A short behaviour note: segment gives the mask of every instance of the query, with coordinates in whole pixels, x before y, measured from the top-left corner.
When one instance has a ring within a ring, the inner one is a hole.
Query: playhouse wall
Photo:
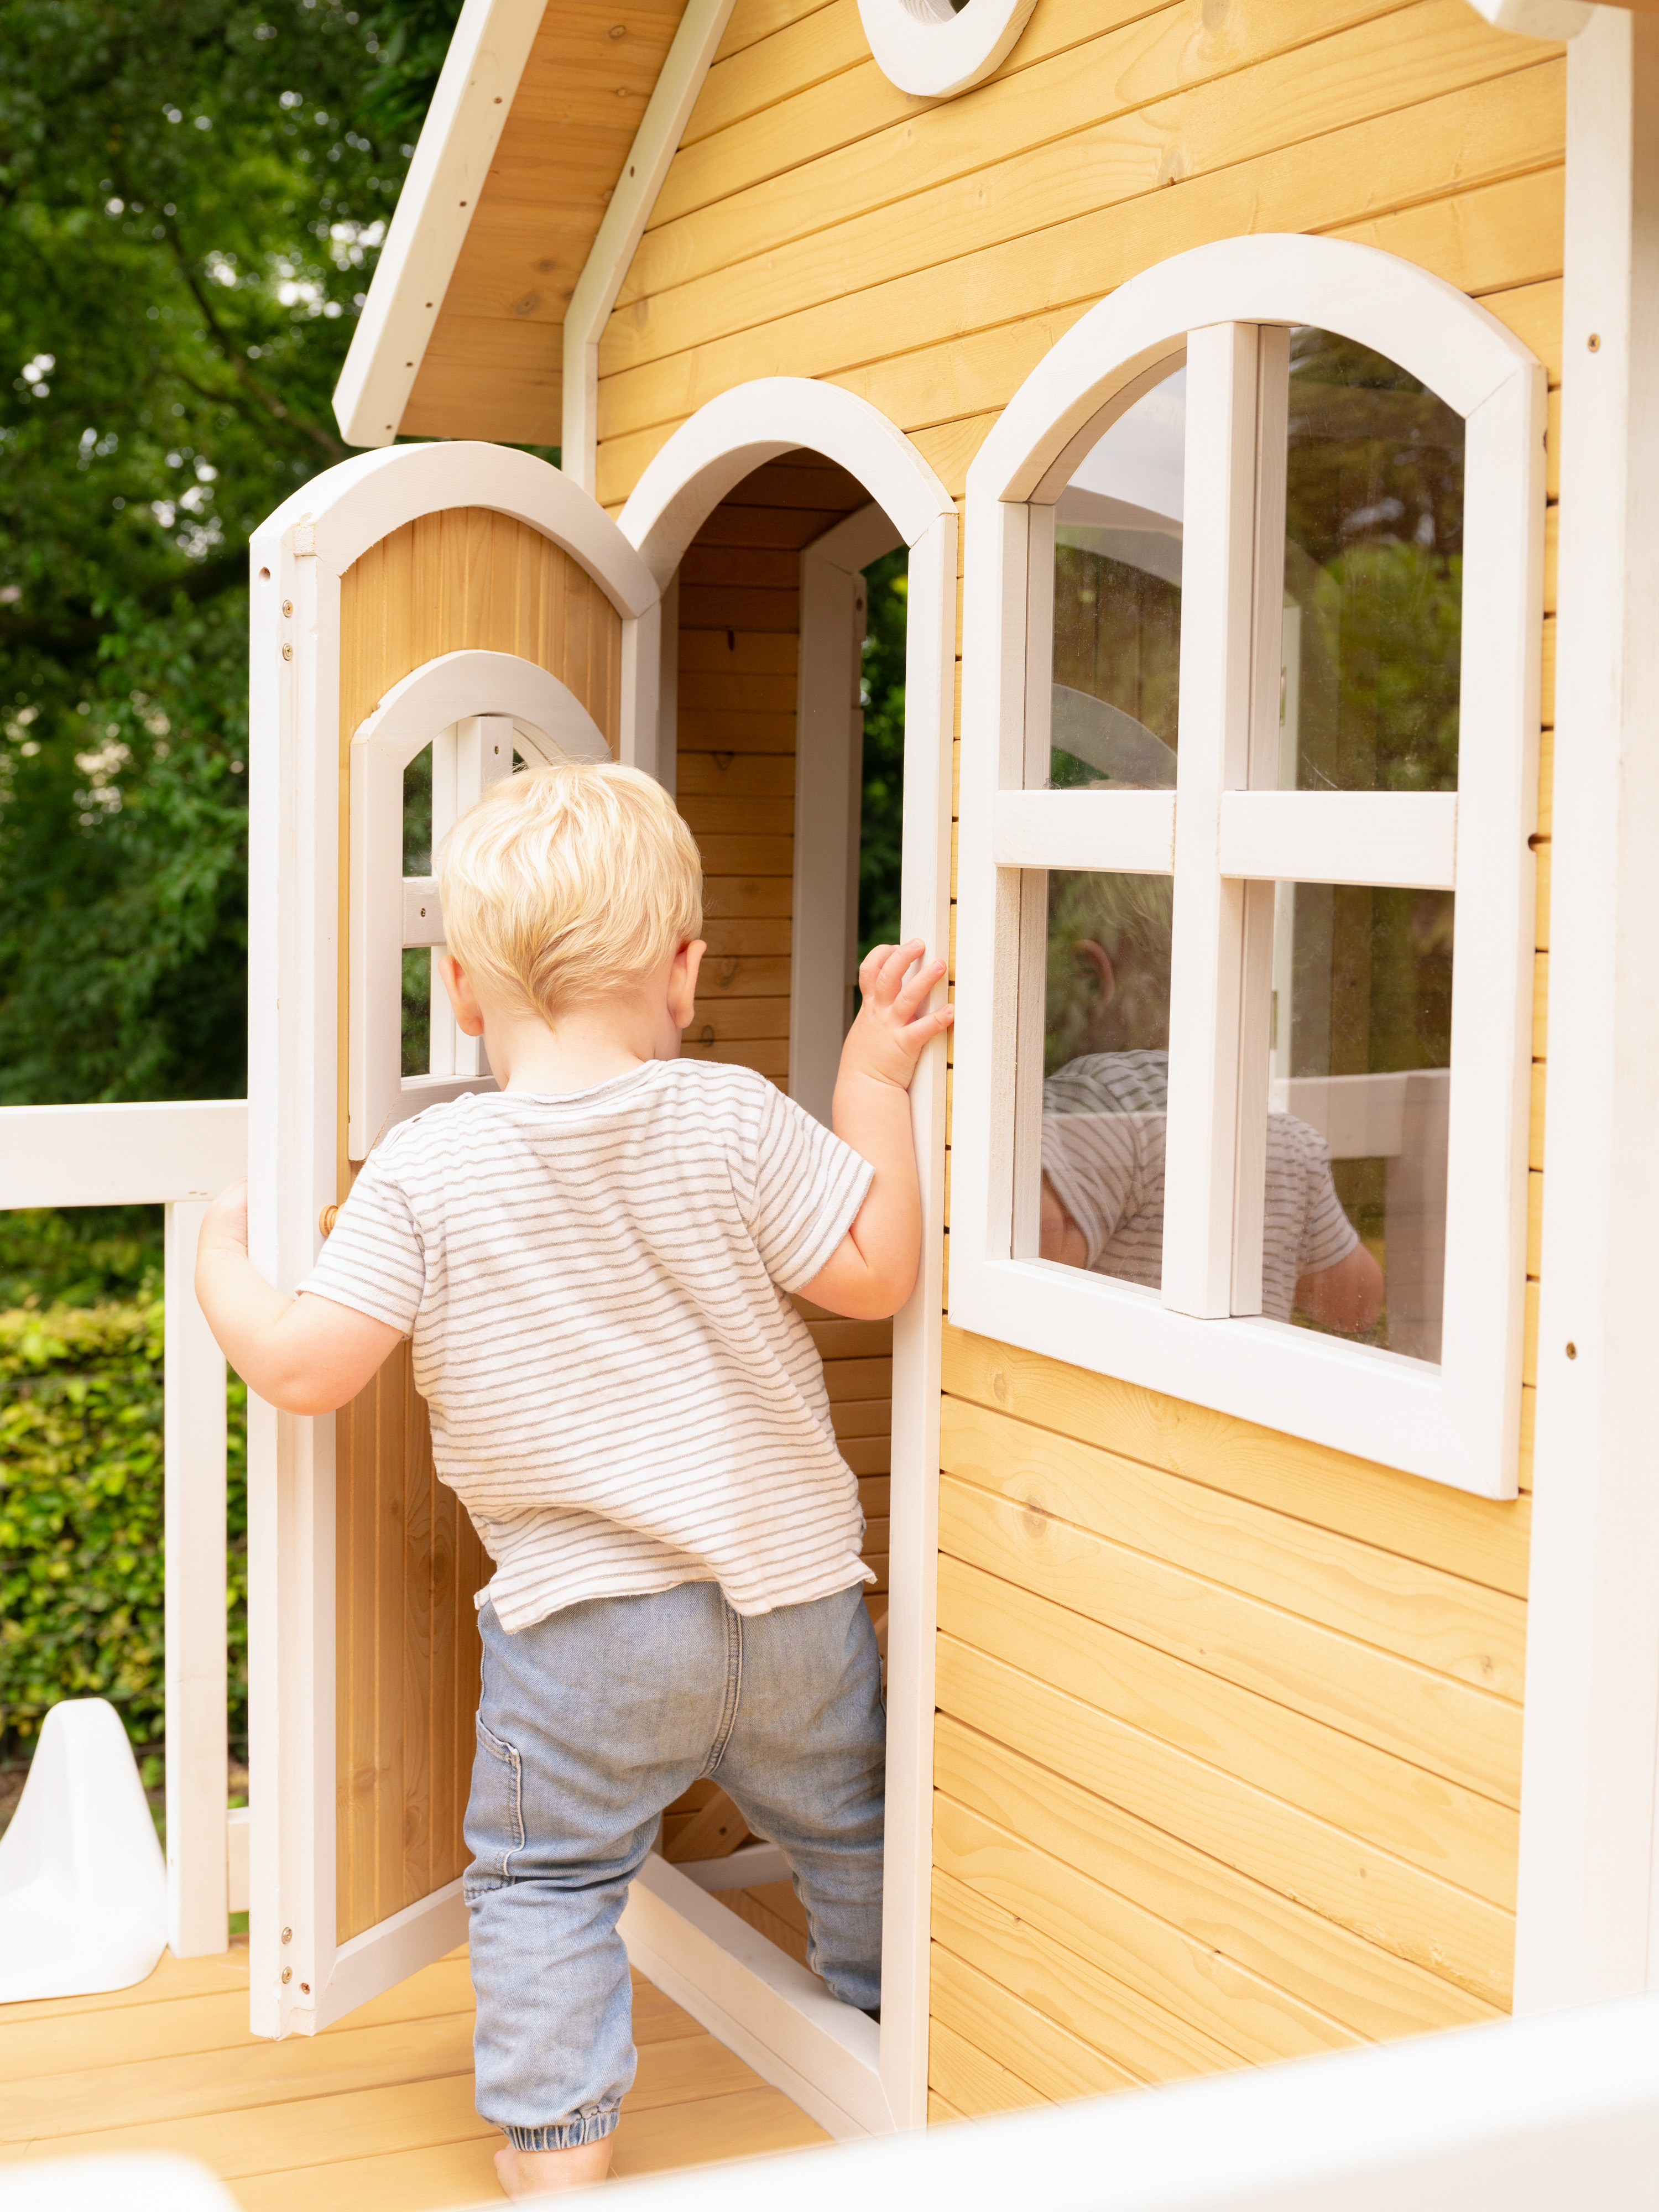
[[[490,1567],[465,1512],[434,1474],[427,1408],[413,1388],[407,1342],[337,1418],[336,1461],[337,1937],[343,1942],[456,1879],[468,1863],[460,1833],[473,1756],[480,1649],[472,1595],[488,1581]],[[459,509],[420,519],[370,548],[341,580],[340,1069],[346,1066],[349,737],[395,680],[441,653],[471,647],[515,653],[552,671],[581,701],[615,750],[620,736],[621,619],[596,583],[566,554],[526,526],[485,510]],[[343,1080],[338,1108],[339,1190],[343,1196],[356,1171],[346,1156],[346,1102]]]
[[[931,2072],[936,2114],[974,2113],[1486,2017],[1510,2002],[1528,1503],[1486,1503],[946,1328],[944,1376]],[[1055,340],[1097,299],[1134,272],[1198,243],[1255,230],[1303,230],[1358,240],[1416,261],[1480,298],[1559,373],[1564,68],[1559,50],[1490,29],[1463,0],[1041,1],[1007,64],[987,85],[933,106],[898,94],[871,61],[854,0],[740,0],[605,334],[600,358],[599,495],[614,508],[678,423],[725,389],[769,374],[823,377],[863,394],[907,431],[954,494],[996,412]],[[683,655],[682,721],[705,764],[733,747],[719,690],[696,702]],[[1545,732],[1536,1048],[1541,1068],[1547,937],[1549,732]],[[777,714],[788,714],[791,660],[779,641]],[[703,799],[681,755],[688,811]]]

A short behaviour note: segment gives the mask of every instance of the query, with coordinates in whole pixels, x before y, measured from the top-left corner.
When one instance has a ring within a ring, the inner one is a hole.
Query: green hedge
[[[154,1743],[163,1736],[163,1393],[162,1304],[154,1297],[129,1304],[0,1311],[0,1742],[9,1753],[27,1752],[49,1706],[65,1698],[105,1696],[118,1708],[135,1743]],[[246,1388],[233,1376],[228,1386],[230,1729],[234,1744],[246,1739]]]

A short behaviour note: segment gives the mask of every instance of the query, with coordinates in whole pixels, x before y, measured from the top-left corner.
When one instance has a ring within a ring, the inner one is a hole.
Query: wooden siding
[[[1528,1504],[1492,1504],[947,1328],[945,1361],[930,2112],[950,2118],[1489,2017],[1510,2002]],[[740,0],[601,347],[599,495],[616,506],[680,422],[721,391],[766,374],[818,376],[862,394],[907,431],[954,495],[997,411],[1056,340],[1117,283],[1187,247],[1249,231],[1297,230],[1357,240],[1413,260],[1480,300],[1559,374],[1565,72],[1559,50],[1492,32],[1462,0],[1280,0],[1270,9],[1195,0],[1042,0],[1006,65],[972,94],[932,106],[897,94],[871,62],[854,0]],[[1553,651],[1553,551],[1547,623],[1532,1218],[1540,1219]],[[790,712],[793,664],[778,659],[776,714]],[[1536,1298],[1524,1370],[1529,1437]]]
[[[414,1389],[406,1342],[337,1419],[337,1935],[343,1942],[459,1876],[467,1861],[460,1833],[471,1766],[480,1656],[472,1594],[488,1580],[491,1568],[465,1512],[434,1473],[427,1408]],[[621,619],[600,589],[565,552],[525,525],[488,511],[464,509],[420,519],[373,546],[343,578],[341,619],[341,1069],[344,1068],[350,735],[396,680],[439,654],[470,647],[516,653],[550,670],[583,702],[614,748],[619,739]],[[338,1104],[340,1189],[349,1188],[343,1082]]]

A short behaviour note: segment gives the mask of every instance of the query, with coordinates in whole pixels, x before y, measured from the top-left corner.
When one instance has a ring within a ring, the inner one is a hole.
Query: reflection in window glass
[[[1048,875],[1039,1255],[1157,1290],[1161,1285],[1173,885],[1169,877],[1053,871]]]
[[[1353,341],[1303,327],[1291,332],[1285,575],[1285,695],[1279,782],[1282,788],[1383,791],[1454,790],[1456,787],[1459,723],[1464,449],[1464,420],[1403,369]]]
[[[431,1064],[430,1017],[433,986],[433,954],[427,948],[411,948],[402,953],[402,1035],[401,1073],[404,1078],[429,1073]],[[431,871],[432,788],[432,748],[428,744],[404,770],[404,843],[403,872],[405,876],[427,876]]]
[[[1186,370],[1182,367],[1147,392],[1101,438],[1080,465],[1057,504],[1054,564],[1054,665],[1050,781],[1054,787],[1159,787],[1174,786],[1178,708]]]
[[[1268,1130],[1267,1218],[1273,1218],[1275,1161],[1295,1157],[1321,1191],[1289,1317],[1307,1328],[1346,1335],[1429,1362],[1440,1359],[1443,1291],[1454,908],[1449,891],[1280,883],[1276,888]]]

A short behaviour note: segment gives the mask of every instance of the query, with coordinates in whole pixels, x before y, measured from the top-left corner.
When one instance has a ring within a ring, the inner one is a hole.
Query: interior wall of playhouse
[[[1082,2094],[1487,2017],[1510,2004],[1531,1474],[1527,1447],[1518,1501],[1489,1503],[946,1327],[942,1427],[930,2081],[936,2117]],[[1271,9],[1045,0],[995,80],[932,107],[899,94],[871,61],[854,0],[739,0],[602,341],[598,487],[614,512],[677,426],[720,392],[767,374],[824,378],[864,396],[907,433],[954,495],[997,411],[1066,329],[1118,283],[1190,246],[1255,230],[1317,231],[1401,255],[1479,299],[1547,362],[1552,390],[1552,501],[1559,368],[1565,70],[1558,51],[1492,31],[1457,0],[1283,0]],[[719,841],[785,836],[760,826],[763,750],[734,750],[726,713],[758,713],[737,663],[776,678],[776,714],[793,703],[784,638],[719,616],[712,538],[682,576],[680,793],[708,857],[717,959],[782,957],[781,913],[721,914],[720,902],[789,872]],[[1545,648],[1534,1098],[1540,1098],[1547,966],[1554,508]],[[714,1045],[765,1066],[766,1039],[736,1036],[737,996],[709,996]],[[1529,1273],[1535,1279],[1542,1132],[1534,1112]]]

